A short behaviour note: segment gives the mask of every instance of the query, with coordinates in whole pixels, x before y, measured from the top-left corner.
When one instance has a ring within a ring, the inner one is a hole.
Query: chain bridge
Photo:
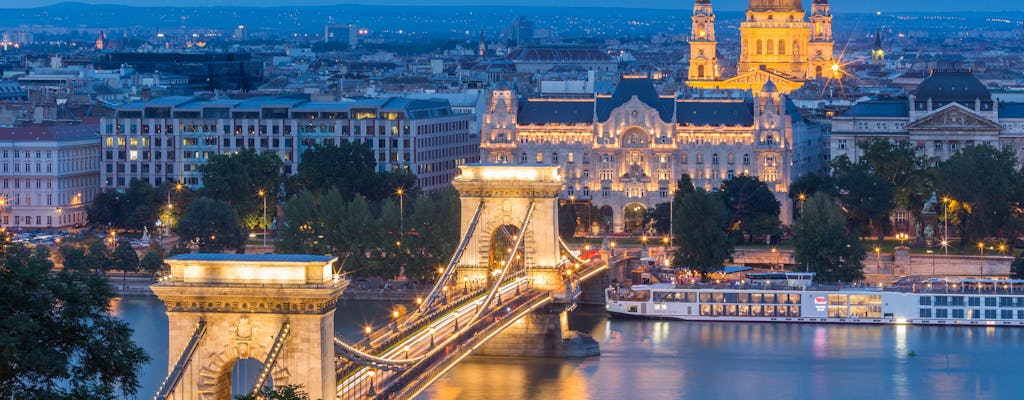
[[[557,195],[564,182],[555,166],[465,165],[453,182],[461,197],[461,240],[432,288],[408,314],[397,316],[387,326],[369,327],[361,341],[349,340],[334,334],[334,307],[348,283],[331,272],[334,256],[270,254],[258,255],[203,254],[180,255],[167,259],[172,275],[152,288],[166,305],[169,319],[169,373],[156,399],[229,399],[232,391],[232,366],[247,359],[262,360],[247,390],[255,394],[265,385],[302,385],[312,399],[411,399],[469,354],[563,357],[581,357],[599,354],[598,343],[588,336],[567,330],[567,312],[572,310],[585,282],[608,268],[607,252],[584,259],[558,236]]]

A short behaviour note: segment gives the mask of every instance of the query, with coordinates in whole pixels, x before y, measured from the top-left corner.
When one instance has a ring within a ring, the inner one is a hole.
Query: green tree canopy
[[[201,196],[224,202],[230,205],[241,218],[245,218],[252,223],[260,220],[257,215],[262,215],[263,200],[259,194],[261,190],[268,200],[268,207],[276,206],[280,188],[284,181],[283,164],[276,152],[270,151],[259,153],[251,149],[246,149],[237,153],[213,156],[201,168],[203,186],[199,192]]]
[[[419,193],[416,176],[409,173],[386,171],[378,171],[373,153],[368,145],[351,142],[343,142],[339,145],[321,145],[307,149],[302,155],[297,174],[293,179],[294,187],[315,192],[325,192],[331,189],[338,190],[344,199],[349,200],[358,194],[373,203],[396,196],[396,191],[400,188],[404,191],[406,198],[413,198]]]
[[[859,142],[858,146],[861,150],[860,162],[864,164],[873,175],[890,183],[894,189],[893,201],[895,206],[905,208],[919,217],[921,206],[930,195],[931,179],[931,166],[935,160],[918,153],[917,146],[905,140],[899,141],[892,141],[878,138],[874,138],[865,141]]]
[[[239,250],[243,248],[246,235],[240,223],[238,215],[227,203],[204,197],[200,197],[192,203],[184,213],[178,225],[177,231],[182,241],[198,243],[199,252],[220,252],[230,249]]]
[[[851,225],[861,232],[873,232],[880,240],[891,228],[890,214],[893,209],[894,186],[891,182],[879,176],[873,174],[868,166],[863,162],[852,164],[845,154],[832,161],[833,174],[839,194],[838,198],[844,209]]]
[[[847,227],[846,221],[834,199],[820,191],[806,201],[800,219],[793,225],[795,261],[808,270],[816,273],[815,280],[821,282],[832,282],[841,281],[850,282],[863,280],[863,268],[862,261],[865,256],[865,247],[854,232]]]
[[[732,253],[732,242],[727,233],[728,223],[728,212],[722,200],[715,195],[707,193],[701,187],[684,195],[682,191],[678,194],[681,198],[679,206],[674,209],[674,232],[676,247],[672,264],[678,268],[687,268],[697,270],[705,277],[710,273],[721,268]]]
[[[1020,214],[1014,212],[1022,200],[1018,196],[1024,183],[1021,178],[1024,173],[1016,169],[1017,159],[1012,150],[1008,149],[999,150],[989,145],[966,146],[940,165],[936,175],[936,185],[939,192],[951,198],[950,217],[960,234],[960,252],[963,252],[965,244],[974,243],[990,237],[1013,239],[1013,232],[1019,232],[1021,223]]]
[[[730,235],[736,243],[742,243],[745,236],[749,235],[753,241],[755,237],[775,234],[779,232],[781,223],[779,220],[780,204],[766,184],[756,178],[746,175],[741,175],[723,182],[723,188],[721,196],[729,212],[729,227]]]
[[[87,215],[88,221],[93,224],[119,227],[123,225],[124,217],[122,199],[121,194],[113,189],[107,189],[96,195],[87,211]]]
[[[66,268],[55,272],[44,248],[30,250],[19,244],[2,243],[0,251],[0,399],[113,399],[134,395],[139,389],[137,370],[151,359],[132,339],[132,331],[127,324],[111,316],[109,310],[114,293],[105,275],[86,268]]]

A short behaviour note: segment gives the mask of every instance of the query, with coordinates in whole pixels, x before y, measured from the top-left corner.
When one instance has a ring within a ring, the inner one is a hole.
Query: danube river
[[[1024,328],[873,326],[746,323],[718,323],[609,319],[600,307],[589,306],[575,310],[570,321],[573,328],[593,335],[600,342],[602,356],[585,359],[555,359],[470,357],[450,371],[418,398],[423,400],[548,399],[570,400],[585,399],[627,400],[650,399],[1016,399],[1024,397]],[[135,329],[135,338],[153,357],[153,362],[142,371],[142,400],[152,397],[167,371],[167,323],[162,306],[154,297],[122,300],[114,304],[114,314],[128,321]],[[387,319],[390,303],[362,302],[340,302],[336,330],[349,338],[357,337],[363,324],[376,318]]]

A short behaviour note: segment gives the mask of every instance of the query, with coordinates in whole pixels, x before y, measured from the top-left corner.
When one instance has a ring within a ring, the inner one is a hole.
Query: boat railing
[[[938,284],[919,284],[907,286],[882,286],[859,283],[845,284],[831,284],[815,283],[810,285],[794,286],[785,284],[715,283],[698,283],[683,283],[653,288],[662,290],[697,289],[734,290],[793,291],[867,291],[876,292],[958,294],[1024,295],[1024,285],[1000,284],[995,285],[953,284],[948,285]],[[649,299],[651,286],[636,290],[625,288],[609,289],[609,298],[615,300],[638,301],[645,301]]]

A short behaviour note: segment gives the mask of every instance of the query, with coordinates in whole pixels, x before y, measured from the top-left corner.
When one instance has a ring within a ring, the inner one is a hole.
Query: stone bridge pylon
[[[171,268],[171,275],[151,288],[166,305],[169,322],[169,374],[157,395],[157,399],[232,399],[232,373],[238,363],[256,364],[258,370],[252,390],[270,381],[275,385],[302,385],[313,399],[332,399],[336,397],[335,381],[334,315],[336,303],[348,282],[333,275],[332,266],[337,257],[309,255],[261,254],[184,254],[165,259]]]

